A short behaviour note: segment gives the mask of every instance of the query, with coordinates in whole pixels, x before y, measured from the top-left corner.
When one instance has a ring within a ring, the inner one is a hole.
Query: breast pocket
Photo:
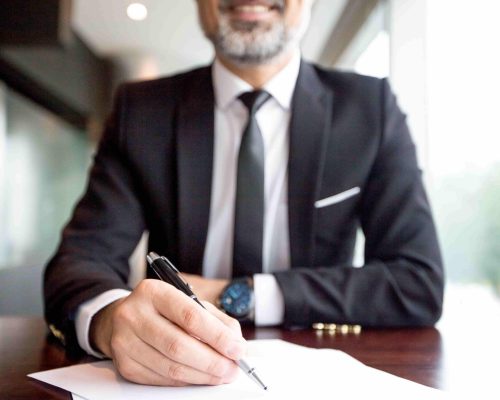
[[[357,220],[356,210],[358,202],[360,198],[361,188],[359,187],[352,188],[318,200],[314,203],[316,222],[316,232],[317,244],[321,246],[337,246],[350,237],[352,232],[356,230]]]
[[[360,187],[354,187],[347,190],[319,200],[314,203],[315,208],[319,209],[327,207],[338,204],[358,195],[361,193]]]

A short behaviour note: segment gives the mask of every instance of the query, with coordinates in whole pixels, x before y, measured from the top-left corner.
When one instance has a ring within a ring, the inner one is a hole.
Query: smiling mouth
[[[221,7],[221,11],[228,11],[232,13],[239,14],[254,14],[256,15],[263,14],[275,11],[278,12],[282,12],[283,9],[284,8],[277,4],[254,3],[248,2],[250,3],[246,3],[238,4],[237,2],[233,2],[234,4],[230,4],[225,7]]]
[[[246,13],[263,13],[272,11],[276,10],[277,11],[279,10],[278,7],[273,6],[257,5],[239,5],[241,6],[230,7],[230,11]]]

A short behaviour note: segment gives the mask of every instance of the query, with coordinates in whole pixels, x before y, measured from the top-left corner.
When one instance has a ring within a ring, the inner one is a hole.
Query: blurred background
[[[57,246],[62,229],[85,186],[87,171],[117,84],[127,80],[149,79],[210,63],[213,56],[210,45],[198,27],[195,0],[144,0],[139,3],[127,0],[3,0],[0,12],[0,314],[19,315],[42,315],[41,276],[43,267]],[[409,122],[436,219],[446,267],[447,281],[444,324],[449,313],[473,310],[479,321],[499,311],[500,285],[500,45],[499,2],[494,0],[315,0],[310,28],[302,44],[303,57],[322,65],[389,79]],[[360,233],[355,263],[361,266],[363,237]]]

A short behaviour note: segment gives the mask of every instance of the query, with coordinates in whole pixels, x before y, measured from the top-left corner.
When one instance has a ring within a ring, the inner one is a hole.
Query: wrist
[[[90,324],[89,335],[89,345],[95,350],[102,353],[108,357],[112,358],[110,342],[112,333],[112,318],[115,308],[125,299],[123,298],[113,302],[106,306],[93,316]]]
[[[207,300],[213,304],[217,306],[219,301],[219,299],[223,291],[227,286],[230,282],[229,280],[218,279],[213,281],[212,289],[211,294]]]

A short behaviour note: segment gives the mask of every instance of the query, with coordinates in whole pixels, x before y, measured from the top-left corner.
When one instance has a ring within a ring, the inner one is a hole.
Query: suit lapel
[[[214,98],[210,67],[202,70],[198,79],[189,80],[185,86],[179,111],[177,138],[178,194],[179,267],[185,271],[201,274],[204,250],[208,228],[210,206],[213,159],[214,124]]]
[[[292,103],[292,115],[290,127],[290,145],[288,171],[288,194],[291,267],[312,266],[313,252],[314,210],[314,202],[318,195],[325,155],[326,143],[328,136],[326,130],[330,123],[333,98],[332,93],[327,91],[319,79],[316,72],[312,66],[302,61]]]

